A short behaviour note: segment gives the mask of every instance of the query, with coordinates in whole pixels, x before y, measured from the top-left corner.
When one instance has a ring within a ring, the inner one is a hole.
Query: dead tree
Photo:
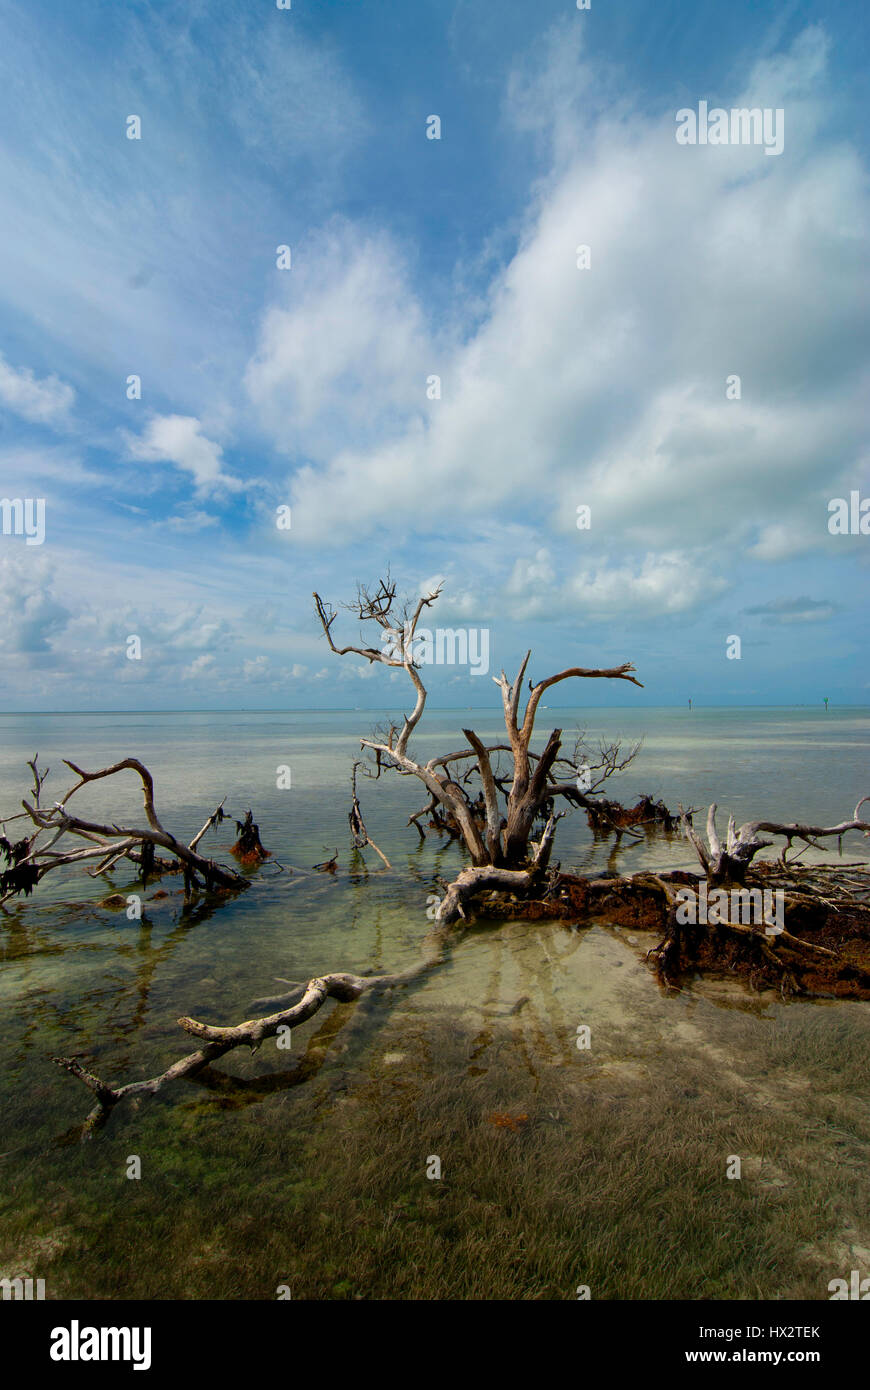
[[[0,876],[0,908],[17,895],[27,895],[49,873],[65,865],[83,864],[92,878],[105,874],[124,859],[135,865],[144,887],[149,877],[180,870],[184,876],[186,899],[198,888],[232,890],[247,886],[246,877],[199,854],[197,847],[209,829],[224,819],[222,802],[188,844],[184,844],[164,828],[155,810],[153,777],[146,767],[133,757],[94,772],[87,772],[70,761],[64,761],[78,779],[62,798],[48,806],[43,803],[43,787],[49,772],[38,769],[38,754],[29,763],[33,778],[32,799],[22,799],[23,812],[0,819],[0,851],[7,866]],[[96,822],[69,813],[69,801],[83,787],[126,770],[134,771],[141,780],[147,826],[136,828]],[[37,828],[17,841],[7,839],[6,826],[23,819]],[[157,849],[167,851],[169,858],[157,856]]]
[[[436,602],[441,587],[421,597],[414,605],[397,601],[396,586],[388,574],[373,590],[359,586],[356,600],[344,606],[363,624],[374,624],[381,632],[381,645],[336,645],[332,632],[338,613],[315,592],[316,611],[331,650],[338,655],[354,654],[406,672],[417,694],[413,711],[381,737],[362,739],[360,745],[374,755],[377,771],[391,767],[420,779],[431,797],[426,810],[437,809],[446,823],[455,827],[472,863],[450,887],[437,915],[440,921],[451,922],[464,913],[464,904],[484,889],[502,888],[514,892],[530,888],[548,866],[557,819],[556,797],[583,807],[612,771],[627,764],[633,754],[620,760],[617,746],[611,746],[597,770],[602,774],[594,784],[578,774],[578,767],[560,756],[562,731],[553,729],[541,754],[530,751],[537,711],[544,691],[568,679],[623,679],[640,686],[630,662],[611,668],[571,667],[536,682],[530,681],[522,710],[526,671],[531,653],[527,652],[513,683],[503,672],[494,679],[501,688],[507,743],[486,746],[471,728],[462,731],[470,747],[420,763],[409,754],[409,741],[423,714],[427,692],[420,675],[417,630],[422,612]],[[510,755],[510,774],[503,774],[496,759],[501,752]],[[475,800],[465,788],[473,774],[481,788]],[[536,843],[531,843],[534,827],[541,820],[544,829]]]
[[[781,851],[781,863],[786,864],[788,851],[796,839],[805,845],[823,849],[818,840],[835,837],[841,841],[843,835],[851,831],[860,831],[870,836],[870,823],[860,820],[859,813],[862,806],[870,797],[864,797],[857,805],[852,819],[827,828],[808,824],[761,821],[746,822],[737,829],[733,815],[729,817],[725,845],[720,841],[716,825],[717,804],[713,803],[708,809],[705,844],[684,815],[682,821],[684,833],[694,846],[710,887],[744,886],[753,858],[761,849],[771,847],[774,841],[762,839],[759,831],[784,838],[786,842]]]
[[[870,980],[866,942],[870,925],[869,887],[866,866],[798,866],[787,857],[794,840],[823,850],[820,840],[858,831],[870,836],[870,823],[858,819],[864,797],[850,820],[828,827],[767,821],[746,822],[738,829],[731,815],[724,846],[716,829],[716,803],[708,808],[705,843],[684,816],[682,828],[697,853],[704,874],[677,889],[662,876],[646,875],[663,893],[669,906],[665,937],[649,953],[663,982],[671,985],[685,968],[737,968],[747,962],[764,976],[778,980],[783,993],[803,993],[806,979],[819,992],[852,990],[866,998]],[[771,847],[774,841],[760,837],[761,831],[785,839],[778,861],[753,862],[760,850]],[[765,892],[771,905],[778,894],[783,918],[775,924],[757,910]],[[698,886],[710,892],[703,915],[685,908],[698,897]],[[677,897],[688,892],[688,899],[677,912]]]

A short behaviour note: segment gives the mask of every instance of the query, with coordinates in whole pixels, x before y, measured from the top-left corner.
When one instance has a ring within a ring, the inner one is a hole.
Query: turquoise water
[[[0,716],[0,806],[11,810],[30,789],[25,760],[36,752],[52,773],[43,798],[48,802],[75,779],[61,763],[64,756],[90,770],[132,755],[145,762],[154,774],[157,809],[167,829],[189,840],[222,797],[233,817],[252,809],[273,860],[252,874],[251,889],[219,907],[182,912],[178,881],[165,879],[169,897],[147,901],[141,923],[97,904],[109,893],[138,891],[126,869],[96,883],[79,869],[63,870],[0,920],[0,1153],[13,1165],[24,1157],[56,1176],[66,1150],[55,1147],[85,1116],[89,1099],[80,1084],[51,1065],[51,1054],[78,1054],[99,1074],[116,1083],[156,1073],[190,1048],[175,1021],[182,1013],[220,1024],[248,1018],[252,999],[327,970],[394,970],[416,960],[427,929],[426,902],[440,875],[449,880],[461,865],[459,851],[431,837],[423,844],[406,819],[424,802],[413,779],[387,774],[358,786],[368,830],[393,863],[388,873],[374,854],[351,856],[347,821],[349,769],[376,717],[361,712]],[[453,1017],[477,1039],[474,1075],[499,1072],[498,1044],[488,1042],[490,1022],[502,1024],[518,997],[529,1001],[509,1024],[530,1070],[575,1067],[577,1020],[590,1023],[610,1064],[619,1065],[627,1027],[641,1056],[663,1037],[684,1037],[691,1052],[728,1053],[735,1071],[758,1065],[727,1001],[701,983],[678,996],[664,997],[641,959],[650,942],[598,925],[583,934],[545,923],[486,925],[464,941],[445,966],[391,1005],[393,1020]],[[542,742],[551,727],[563,727],[568,748],[579,722],[593,739],[645,740],[633,765],[610,782],[608,794],[630,803],[641,792],[701,808],[716,798],[723,818],[795,818],[829,823],[849,817],[867,785],[870,710],[785,710],[550,710],[539,713]],[[501,735],[497,710],[429,712],[417,749],[428,756],[461,748],[463,724],[495,742]],[[138,778],[125,774],[77,794],[80,813],[128,824],[144,823]],[[782,1004],[767,997],[745,1003],[772,1026],[786,1028],[805,1014],[867,1034],[866,1005]],[[577,812],[559,824],[556,858],[585,872],[605,868],[612,843],[596,843]],[[621,851],[619,868],[694,866],[693,851],[677,837],[652,836]],[[189,1082],[152,1102],[164,1125],[196,1101],[226,1126],[226,1152],[232,1153],[233,1112]],[[351,1088],[380,1064],[379,1032],[372,1030],[349,1057],[331,1055],[323,1070]],[[274,1047],[267,1056],[236,1052],[222,1060],[220,1070],[241,1080],[266,1075],[277,1066]],[[110,1141],[121,1144],[140,1120],[123,1107],[110,1120]],[[232,820],[207,836],[207,853],[221,856],[235,838]],[[325,1019],[323,1014],[294,1033],[294,1048],[303,1049]],[[336,877],[303,873],[338,850]],[[843,857],[867,858],[867,841],[850,836]],[[276,788],[278,766],[291,767],[291,788]]]

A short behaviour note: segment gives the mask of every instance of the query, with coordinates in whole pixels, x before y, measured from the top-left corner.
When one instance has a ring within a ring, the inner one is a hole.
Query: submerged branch
[[[179,1018],[177,1022],[191,1037],[199,1039],[203,1046],[181,1058],[157,1076],[113,1087],[85,1068],[76,1057],[53,1056],[52,1061],[82,1082],[94,1093],[97,1102],[84,1123],[81,1137],[88,1138],[104,1124],[117,1104],[128,1098],[154,1095],[171,1082],[194,1076],[211,1063],[237,1047],[248,1046],[255,1052],[267,1038],[277,1035],[283,1029],[299,1026],[318,1012],[330,998],[343,1003],[357,1001],[363,994],[395,988],[409,983],[441,963],[445,958],[449,941],[458,939],[457,934],[441,929],[429,934],[424,944],[424,958],[402,971],[391,974],[361,976],[347,972],[334,972],[313,978],[304,986],[301,999],[275,1013],[227,1027],[206,1024],[188,1017]]]

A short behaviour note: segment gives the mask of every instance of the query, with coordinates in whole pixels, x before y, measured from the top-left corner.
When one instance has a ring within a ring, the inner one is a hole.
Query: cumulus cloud
[[[563,591],[559,596],[558,606],[553,602],[557,576],[550,550],[541,546],[531,558],[517,557],[505,587],[505,593],[509,598],[511,615],[515,618],[541,618],[553,615],[553,608],[563,609],[566,596]]]
[[[58,598],[55,570],[43,559],[6,556],[0,559],[0,649],[7,658],[23,659],[25,666],[34,659],[39,661],[52,654],[55,641],[66,629],[72,613]]]
[[[181,673],[181,679],[185,681],[196,681],[210,674],[215,663],[215,656],[210,653],[203,653],[196,657]]]
[[[774,562],[793,558],[811,551],[819,546],[822,528],[829,514],[820,510],[819,519],[814,526],[811,521],[802,516],[790,521],[777,521],[763,525],[759,530],[757,539],[747,553],[752,557],[760,560]]]
[[[608,609],[616,592],[639,604],[660,592],[666,611],[681,610],[723,588],[720,576],[744,552],[761,561],[830,545],[825,525],[816,521],[821,495],[853,476],[862,438],[867,377],[857,350],[870,305],[861,267],[867,260],[867,184],[857,152],[845,142],[828,143],[820,122],[828,42],[820,29],[811,27],[789,50],[757,64],[723,101],[789,105],[785,150],[773,159],[759,146],[677,146],[673,110],[640,114],[566,52],[560,53],[551,95],[571,88],[566,65],[574,61],[584,105],[582,149],[561,131],[551,172],[535,191],[516,253],[491,285],[484,320],[456,343],[420,344],[425,328],[411,290],[401,275],[392,276],[390,294],[381,300],[383,258],[366,261],[376,289],[361,292],[365,277],[334,263],[331,288],[266,318],[263,349],[248,372],[252,394],[270,421],[279,386],[290,410],[309,420],[321,409],[360,411],[367,427],[351,443],[325,433],[323,452],[295,471],[291,488],[296,541],[338,545],[392,525],[450,522],[472,544],[478,518],[525,512],[542,530],[574,536],[578,504],[592,507],[580,588]],[[348,389],[342,333],[364,354],[377,318],[383,342],[372,366],[388,380],[386,416],[369,407],[358,377]],[[442,363],[443,397],[424,410],[407,397],[428,361]],[[510,583],[547,587],[523,561]],[[310,380],[291,324],[314,355]],[[577,269],[577,246],[590,246],[591,268]],[[517,121],[529,123],[529,101],[516,95]],[[726,397],[727,378],[740,376],[740,398]],[[675,566],[674,554],[692,549],[692,566]],[[806,276],[807,247],[812,246],[813,276]]]
[[[262,682],[272,678],[274,673],[268,658],[261,654],[255,658],[247,659],[243,662],[242,673],[245,681],[253,683]]]
[[[648,554],[639,565],[613,563],[581,569],[571,580],[570,590],[577,605],[594,616],[605,617],[618,613],[628,613],[636,617],[685,612],[727,589],[727,580],[709,576],[699,569],[689,556],[677,553]]]
[[[553,582],[555,575],[549,551],[545,548],[540,548],[532,559],[516,559],[508,585],[508,592],[527,592],[530,586],[542,584],[547,586]]]

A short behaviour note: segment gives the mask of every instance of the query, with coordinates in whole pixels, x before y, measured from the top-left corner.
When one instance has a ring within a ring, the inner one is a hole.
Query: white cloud
[[[181,673],[181,679],[185,681],[197,680],[210,674],[215,664],[215,658],[213,654],[204,653],[195,658]]]
[[[618,613],[632,618],[684,612],[722,592],[727,586],[726,581],[706,575],[689,556],[677,553],[665,553],[661,555],[648,555],[639,566],[621,564],[603,565],[580,570],[572,579],[569,589],[578,607],[597,617],[608,617]]]
[[[817,548],[823,526],[826,526],[827,514],[820,511],[819,523],[814,528],[803,519],[794,524],[784,521],[773,522],[762,527],[757,540],[749,549],[748,554],[752,557],[760,560],[773,562],[793,558]]]
[[[174,530],[181,532],[196,532],[218,524],[218,518],[203,511],[194,509],[181,514],[170,516],[165,523]]]
[[[141,438],[127,437],[129,456],[136,460],[155,462],[170,462],[193,477],[197,496],[208,496],[242,489],[246,484],[222,470],[222,447],[202,434],[200,421],[194,417],[176,415],[153,416]]]
[[[25,368],[15,370],[0,353],[0,404],[31,423],[54,425],[65,425],[75,398],[75,391],[54,374],[38,379],[32,370]]]
[[[66,629],[71,616],[70,610],[60,601],[55,569],[43,558],[29,555],[0,557],[0,651],[4,652],[7,675],[11,674],[11,658],[21,661],[26,668],[33,660],[38,661],[52,652],[55,641]]]
[[[335,222],[318,241],[313,237],[294,251],[294,268],[282,274],[288,306],[274,305],[264,314],[257,351],[244,377],[250,398],[278,447],[287,452],[300,451],[321,462],[350,441],[378,441],[404,424],[409,413],[424,414],[427,376],[440,372],[440,358],[426,336],[420,309],[409,288],[407,271],[396,247],[388,237],[360,233],[350,225]]]
[[[273,674],[270,661],[262,654],[254,658],[243,661],[242,674],[246,682],[256,683],[270,679]]]
[[[555,579],[555,573],[551,560],[550,552],[545,548],[539,548],[531,560],[519,558],[515,562],[507,588],[509,593],[527,593],[530,588],[541,586],[549,587]]]

